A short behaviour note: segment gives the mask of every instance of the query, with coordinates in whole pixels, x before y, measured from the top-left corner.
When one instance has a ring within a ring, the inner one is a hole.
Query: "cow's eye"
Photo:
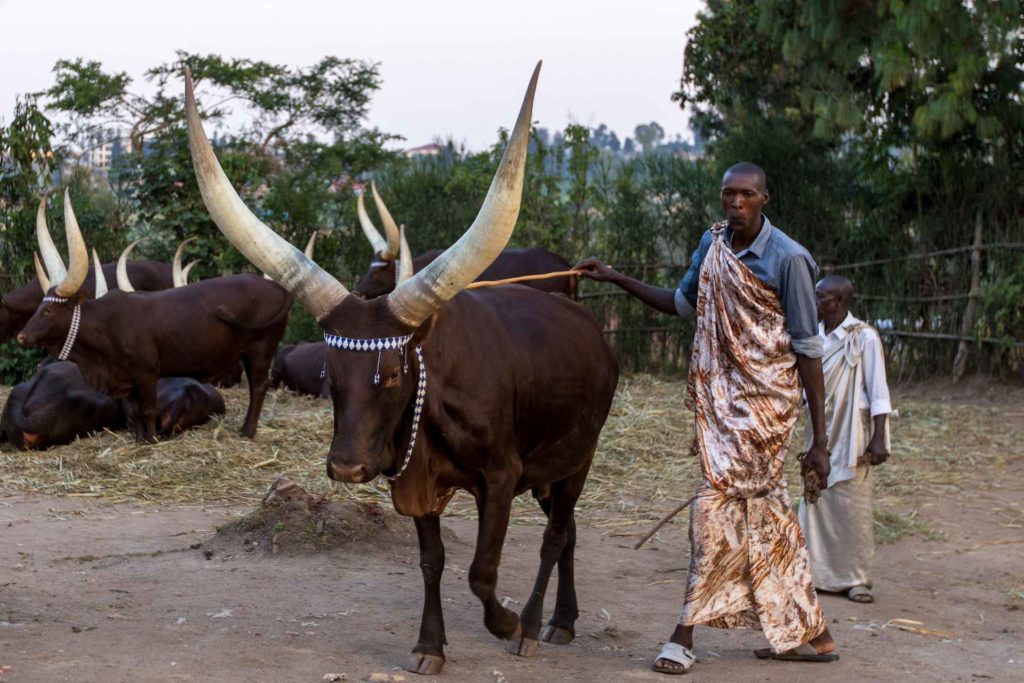
[[[400,383],[400,370],[396,369],[390,373],[383,379],[382,386],[385,388],[392,388],[398,386]]]

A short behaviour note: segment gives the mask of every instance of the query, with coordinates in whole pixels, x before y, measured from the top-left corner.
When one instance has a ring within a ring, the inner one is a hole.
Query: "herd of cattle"
[[[282,386],[301,394],[330,398],[326,372],[326,341],[279,345],[293,301],[289,294],[269,279],[246,275],[219,277],[188,285],[188,274],[198,261],[182,266],[182,254],[191,237],[179,246],[171,265],[155,261],[131,261],[128,256],[141,239],[128,244],[116,263],[101,264],[95,251],[79,288],[66,278],[68,271],[49,234],[44,195],[37,214],[37,240],[42,259],[35,257],[37,275],[28,284],[0,298],[0,342],[15,338],[25,346],[42,346],[52,353],[33,377],[13,388],[0,417],[0,438],[23,450],[40,450],[105,430],[129,428],[140,442],[171,436],[225,412],[224,400],[216,388],[237,385],[244,369],[250,384],[250,406],[241,434],[253,437],[266,390]],[[362,194],[357,196],[357,213],[364,233],[374,249],[374,259],[353,292],[367,300],[387,294],[395,288],[397,263],[406,239],[373,185],[372,193],[386,233],[383,237],[366,211]],[[478,279],[489,280],[567,270],[566,260],[542,248],[504,249]],[[71,323],[46,311],[34,318],[52,282],[65,283],[63,292],[82,296],[77,335],[67,361],[58,359]],[[84,248],[70,200],[65,194],[65,216],[73,269]],[[575,277],[559,277],[529,282],[527,286],[572,297],[575,293]],[[412,260],[414,273],[436,259],[444,250],[433,249]],[[316,236],[314,231],[303,253],[312,259]],[[107,287],[110,279],[116,282],[116,294]]]
[[[87,419],[107,428],[127,423],[142,442],[177,431],[225,409],[212,383],[239,363],[247,376],[250,402],[241,434],[253,437],[266,391],[273,384],[333,400],[334,427],[325,462],[328,478],[354,484],[387,477],[396,510],[416,520],[425,595],[419,638],[405,666],[409,671],[435,675],[443,668],[445,637],[440,588],[444,557],[439,518],[457,488],[468,491],[478,502],[479,534],[468,576],[471,591],[483,602],[485,626],[517,655],[532,656],[540,640],[561,645],[572,641],[578,612],[573,570],[576,533],[574,507],[584,485],[618,381],[618,364],[595,317],[575,299],[574,278],[554,278],[531,283],[466,289],[473,281],[568,270],[566,260],[540,249],[505,250],[520,208],[538,63],[501,162],[475,221],[452,247],[412,258],[404,235],[373,188],[386,237],[374,228],[359,196],[357,215],[376,256],[353,292],[314,262],[310,245],[303,253],[266,226],[246,207],[222,169],[202,127],[190,73],[185,73],[186,120],[194,169],[207,210],[227,239],[264,275],[229,275],[186,284],[178,253],[172,267],[147,261],[90,267],[85,244],[66,194],[64,216],[71,267],[65,268],[49,237],[42,205],[37,235],[43,263],[34,282],[4,297],[0,333],[67,361],[44,365],[35,377],[14,389],[3,414],[4,433],[20,447],[40,447],[74,437]],[[497,572],[514,496],[530,490],[547,516],[535,586],[519,615],[496,597]],[[324,332],[324,341],[278,348],[294,298],[310,311]],[[542,625],[543,595],[557,565],[558,583],[553,615]],[[113,270],[120,288],[108,291],[104,281]]]

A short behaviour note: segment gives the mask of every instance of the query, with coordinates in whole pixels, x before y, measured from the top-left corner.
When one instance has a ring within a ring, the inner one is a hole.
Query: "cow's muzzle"
[[[373,480],[377,476],[377,472],[371,472],[370,468],[365,464],[357,464],[353,465],[339,464],[328,458],[327,465],[327,475],[332,480],[347,483],[366,483]]]

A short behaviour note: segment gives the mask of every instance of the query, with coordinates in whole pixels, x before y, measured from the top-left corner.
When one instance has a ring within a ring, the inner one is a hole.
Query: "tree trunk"
[[[973,249],[971,253],[971,284],[967,304],[962,321],[961,330],[961,336],[967,337],[972,335],[981,297],[981,266],[983,225],[982,214],[980,210],[976,213],[976,222]],[[959,343],[953,366],[953,383],[958,382],[965,373],[970,353],[972,342],[962,339]]]

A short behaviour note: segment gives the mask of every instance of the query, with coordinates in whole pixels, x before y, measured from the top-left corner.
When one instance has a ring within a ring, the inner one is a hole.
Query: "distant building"
[[[421,156],[438,156],[443,150],[441,145],[434,143],[429,144],[404,150],[405,157],[411,158]]]
[[[109,176],[111,169],[120,159],[129,154],[131,147],[130,139],[119,130],[110,131],[110,137],[105,141],[97,141],[90,147],[81,152],[78,156],[69,156],[65,161],[65,172],[69,172],[73,167],[84,166],[104,176]]]

